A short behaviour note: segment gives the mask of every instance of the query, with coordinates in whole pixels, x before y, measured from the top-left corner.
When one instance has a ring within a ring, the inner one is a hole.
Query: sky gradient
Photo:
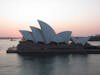
[[[39,27],[38,22],[37,24],[37,19],[43,20],[43,21],[48,23],[50,26],[54,28],[57,33],[59,33],[61,31],[72,31],[72,35],[75,36],[89,36],[93,35],[100,34],[100,0],[0,0],[0,37],[20,37],[21,35],[18,30],[25,29],[30,31],[29,26],[34,26]]]

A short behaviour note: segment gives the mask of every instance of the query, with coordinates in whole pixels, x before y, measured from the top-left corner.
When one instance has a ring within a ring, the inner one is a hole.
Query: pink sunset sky
[[[38,19],[43,21],[47,23],[58,33],[61,31],[72,31],[72,36],[88,36],[100,34],[100,0],[0,0],[0,37],[20,37],[21,35],[18,30],[24,30],[22,29],[29,30],[30,30],[29,26],[34,26],[39,27],[37,20]]]

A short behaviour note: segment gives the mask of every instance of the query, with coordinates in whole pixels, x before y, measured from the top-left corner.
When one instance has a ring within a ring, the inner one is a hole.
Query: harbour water
[[[15,46],[17,45],[19,40],[14,41],[6,40],[0,40],[0,75],[100,75],[100,54],[89,54],[85,55],[73,54],[69,54],[58,56],[60,55],[39,55],[35,56],[31,55],[30,56],[25,55],[11,54],[6,54],[5,51],[6,51],[8,47]],[[100,45],[100,42],[89,42],[92,44],[96,45]]]

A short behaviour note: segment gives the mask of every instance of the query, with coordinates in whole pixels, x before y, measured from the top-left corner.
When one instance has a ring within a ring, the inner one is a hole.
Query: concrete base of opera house
[[[100,54],[100,49],[68,49],[66,50],[67,49],[56,50],[58,49],[54,50],[50,50],[52,49],[46,50],[41,50],[35,51],[37,50],[33,51],[35,50],[30,51],[26,51],[20,52],[17,50],[9,49],[11,50],[7,50],[7,53],[13,53],[26,54],[69,54],[67,53],[74,54]]]
[[[28,43],[20,43],[16,46],[18,47],[12,47],[8,48],[7,53],[12,53],[27,54],[64,54],[71,53],[75,54],[73,53],[82,54],[100,54],[100,46],[90,46],[90,45],[82,47],[81,45],[69,44],[70,45],[66,44],[47,44],[49,45],[43,44],[35,44],[27,42]]]

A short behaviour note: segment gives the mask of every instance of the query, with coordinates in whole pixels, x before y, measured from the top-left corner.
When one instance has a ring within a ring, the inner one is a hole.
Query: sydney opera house
[[[100,47],[93,46],[88,43],[89,37],[73,37],[71,36],[72,32],[73,31],[64,31],[57,34],[53,29],[51,26],[46,23],[42,21],[38,20],[38,22],[40,26],[40,28],[37,28],[33,26],[30,26],[31,31],[24,30],[20,30],[20,34],[21,33],[23,37],[21,41],[19,41],[19,43],[16,48],[12,48],[14,47],[8,49],[7,52],[8,53],[30,53],[28,54],[33,53],[35,54],[40,53],[38,54],[42,53],[44,54],[45,53],[54,54],[52,53],[56,54],[69,53],[100,53]]]
[[[57,34],[56,33],[53,29],[54,28],[50,27],[51,26],[46,23],[40,20],[38,20],[39,26],[40,24],[40,29],[33,26],[30,26],[31,30],[31,31],[24,30],[20,30],[21,33],[23,37],[23,40],[27,40],[25,41],[29,40],[33,41],[36,45],[38,42],[44,42],[42,43],[48,44],[52,42],[61,43],[61,42],[65,43],[69,43],[70,39],[72,42],[72,43],[76,44],[80,43],[78,44],[85,45],[89,39],[89,37],[81,37],[77,38],[75,37],[71,37],[72,31],[64,31]]]

